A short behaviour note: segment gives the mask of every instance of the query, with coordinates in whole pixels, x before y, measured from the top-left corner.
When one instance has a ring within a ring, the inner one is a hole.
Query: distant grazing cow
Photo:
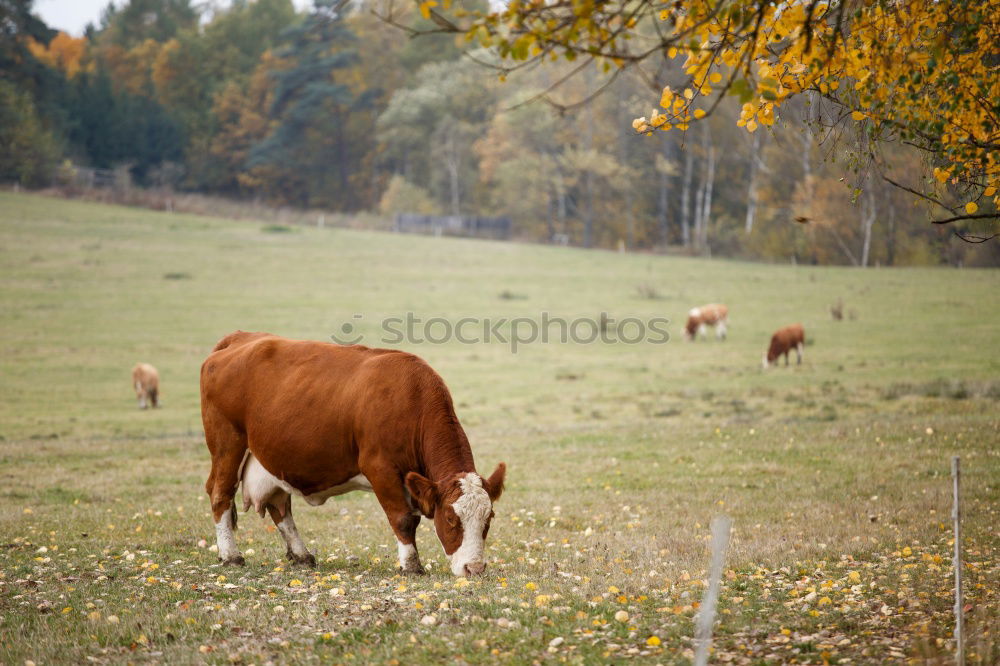
[[[262,516],[266,509],[287,544],[287,557],[296,563],[316,565],[300,538],[291,514],[291,495],[301,496],[311,505],[321,505],[330,497],[359,489],[374,492],[397,538],[399,564],[405,573],[423,573],[414,538],[421,515],[431,519],[456,577],[478,574],[485,570],[484,543],[493,516],[492,505],[502,493],[506,466],[501,462],[488,479],[477,474],[469,442],[457,418],[449,392],[442,378],[418,357],[399,351],[291,340],[264,333],[234,332],[221,340],[201,367],[201,413],[213,465],[205,487],[211,499],[220,560],[227,564],[244,564],[233,535],[236,519],[234,495],[242,482],[244,511],[251,506]]]
[[[723,304],[709,304],[690,309],[687,323],[684,330],[685,338],[692,342],[699,335],[703,338],[707,337],[707,326],[714,326],[717,338],[721,340],[726,339],[728,310],[727,306]]]
[[[146,409],[149,404],[155,409],[158,405],[159,377],[157,370],[153,366],[146,363],[137,363],[132,370],[132,382],[136,393],[139,409]]]
[[[796,352],[798,365],[802,362],[804,347],[804,330],[802,324],[793,324],[777,330],[772,336],[769,348],[763,354],[763,365],[765,369],[783,354],[785,357],[786,367],[789,363],[788,353],[794,348]]]

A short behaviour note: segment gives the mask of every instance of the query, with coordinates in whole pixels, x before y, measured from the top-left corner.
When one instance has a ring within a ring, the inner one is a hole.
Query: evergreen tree
[[[313,9],[303,21],[287,30],[285,34],[286,45],[277,54],[289,67],[274,72],[275,92],[269,115],[277,122],[275,130],[250,152],[249,167],[272,165],[281,170],[300,174],[300,190],[285,195],[304,205],[346,196],[350,169],[345,132],[346,116],[356,104],[364,104],[362,99],[356,97],[349,86],[334,79],[334,72],[350,67],[356,61],[356,53],[348,47],[355,39],[334,0],[315,0]]]

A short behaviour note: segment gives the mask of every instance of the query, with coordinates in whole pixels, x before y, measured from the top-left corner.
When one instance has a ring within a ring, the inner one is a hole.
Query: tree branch
[[[996,213],[986,213],[984,214],[960,215],[945,219],[939,220],[932,220],[932,223],[940,225],[948,224],[957,221],[979,219],[990,219],[1000,221],[1000,214]]]
[[[883,180],[898,188],[920,197],[943,208],[949,212],[953,212],[953,209],[936,199],[902,184],[896,182],[884,174],[882,174]]]

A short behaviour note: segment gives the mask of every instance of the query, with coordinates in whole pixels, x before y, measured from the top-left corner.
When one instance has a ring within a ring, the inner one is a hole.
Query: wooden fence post
[[[706,666],[712,638],[712,633],[725,553],[730,538],[731,520],[726,516],[719,516],[712,520],[712,555],[709,576],[709,584],[702,601],[698,618],[695,638],[696,642],[695,666]]]
[[[960,456],[952,456],[953,504],[952,516],[953,520],[954,542],[953,561],[955,584],[955,605],[954,609],[955,617],[956,663],[960,666],[964,666],[964,623],[962,571],[961,522],[960,499]]]

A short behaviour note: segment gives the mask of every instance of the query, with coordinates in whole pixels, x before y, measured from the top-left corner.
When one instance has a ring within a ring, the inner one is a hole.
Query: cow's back
[[[780,350],[779,353],[792,348],[799,344],[804,344],[804,327],[800,324],[793,324],[784,327],[775,332],[772,337],[772,349]]]
[[[443,380],[420,358],[400,351],[308,341],[291,340],[268,334],[236,333],[223,339],[201,367],[202,410],[213,410],[247,435],[248,446],[265,468],[303,490],[328,487],[339,482],[328,473],[314,477],[309,470],[340,470],[339,474],[351,476],[357,472],[359,456],[413,457],[428,412],[454,419],[453,407]]]
[[[159,377],[158,372],[152,365],[145,363],[137,363],[132,370],[132,378],[133,384],[138,383],[143,389],[158,388]]]
[[[386,354],[403,353],[357,346],[343,346],[320,342],[292,340],[265,333],[237,332],[222,338],[202,366],[201,375],[202,400],[214,406],[235,421],[244,422],[248,414],[263,410],[261,417],[272,421],[282,417],[282,411],[293,406],[320,408],[315,402],[344,403],[343,396],[357,388],[359,370],[370,359]]]

